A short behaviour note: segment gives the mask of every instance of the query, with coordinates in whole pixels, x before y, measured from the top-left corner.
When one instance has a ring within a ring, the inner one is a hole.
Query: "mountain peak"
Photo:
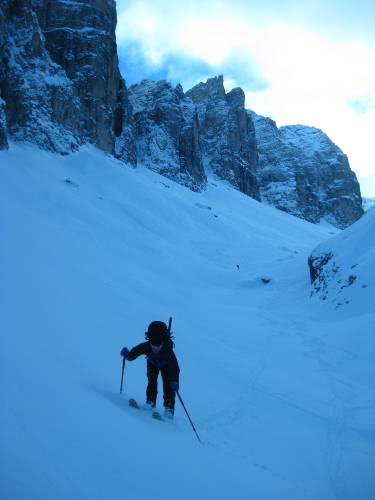
[[[219,75],[208,79],[205,83],[202,82],[197,84],[193,88],[186,92],[186,95],[192,99],[194,103],[201,103],[202,101],[209,100],[216,103],[220,101],[224,101],[226,99],[226,95],[224,85],[224,79],[223,75]]]

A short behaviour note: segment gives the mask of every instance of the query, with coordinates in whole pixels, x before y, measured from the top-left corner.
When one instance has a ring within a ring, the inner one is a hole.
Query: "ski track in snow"
[[[0,423],[7,463],[2,458],[0,478],[6,500],[32,499],[118,499],[126,483],[130,498],[165,498],[165,490],[156,488],[168,465],[170,489],[180,498],[280,500],[374,500],[375,482],[371,473],[375,459],[375,396],[372,360],[374,315],[342,319],[337,312],[328,313],[309,300],[307,257],[312,249],[331,234],[333,228],[314,226],[251,200],[216,180],[204,194],[193,193],[146,170],[128,170],[91,147],[69,157],[58,157],[29,147],[12,145],[9,152],[0,152],[0,222],[6,236],[0,249],[1,274],[3,278],[1,327],[5,334],[1,341],[3,377],[0,387],[5,410]],[[126,364],[124,395],[118,395],[121,346],[141,343],[144,330],[150,320],[166,318],[173,314],[177,353],[182,370],[181,392],[204,444],[199,446],[181,407],[177,406],[175,422],[156,422],[146,413],[128,407],[128,396],[143,401],[145,387],[144,360]],[[269,284],[261,283],[264,276],[272,278]]]

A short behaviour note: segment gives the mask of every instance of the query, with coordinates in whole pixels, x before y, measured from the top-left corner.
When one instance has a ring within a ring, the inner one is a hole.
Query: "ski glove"
[[[127,356],[129,353],[130,352],[127,347],[124,347],[121,351],[121,356],[125,357],[126,359],[127,357]]]
[[[171,382],[170,385],[171,390],[174,390],[172,391],[177,392],[179,390],[179,386],[178,382]]]

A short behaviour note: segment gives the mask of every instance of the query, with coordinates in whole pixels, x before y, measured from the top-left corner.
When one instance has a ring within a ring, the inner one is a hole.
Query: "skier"
[[[132,361],[141,355],[146,355],[147,359],[147,373],[148,383],[146,391],[146,404],[151,409],[155,408],[157,395],[157,383],[159,372],[161,372],[163,383],[164,401],[165,415],[169,418],[173,418],[175,403],[175,394],[179,389],[179,373],[180,371],[177,359],[173,350],[173,342],[170,337],[167,326],[163,321],[153,321],[149,326],[145,335],[148,340],[136,346],[129,351],[126,346],[121,350],[121,354],[127,360]]]

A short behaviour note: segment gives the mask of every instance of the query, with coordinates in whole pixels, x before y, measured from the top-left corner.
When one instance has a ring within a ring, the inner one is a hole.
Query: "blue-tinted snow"
[[[311,298],[307,258],[313,248],[331,236],[332,228],[313,225],[250,199],[219,181],[210,180],[206,192],[196,194],[144,168],[130,169],[90,147],[65,157],[13,144],[8,152],[0,152],[0,310],[0,396],[2,407],[0,415],[0,497],[6,499],[71,500],[166,499],[345,500],[374,498],[375,422],[374,311],[372,306],[358,314],[345,314]],[[142,358],[126,366],[124,396],[119,395],[121,362],[120,348],[141,342],[148,323],[154,319],[165,319],[173,315],[177,354],[181,367],[181,392],[204,443],[199,445],[180,406],[173,423],[159,423],[127,406],[127,396],[143,401],[145,388],[145,362]],[[373,232],[362,241],[360,250],[373,243]],[[267,276],[272,281],[265,285],[261,278]]]

